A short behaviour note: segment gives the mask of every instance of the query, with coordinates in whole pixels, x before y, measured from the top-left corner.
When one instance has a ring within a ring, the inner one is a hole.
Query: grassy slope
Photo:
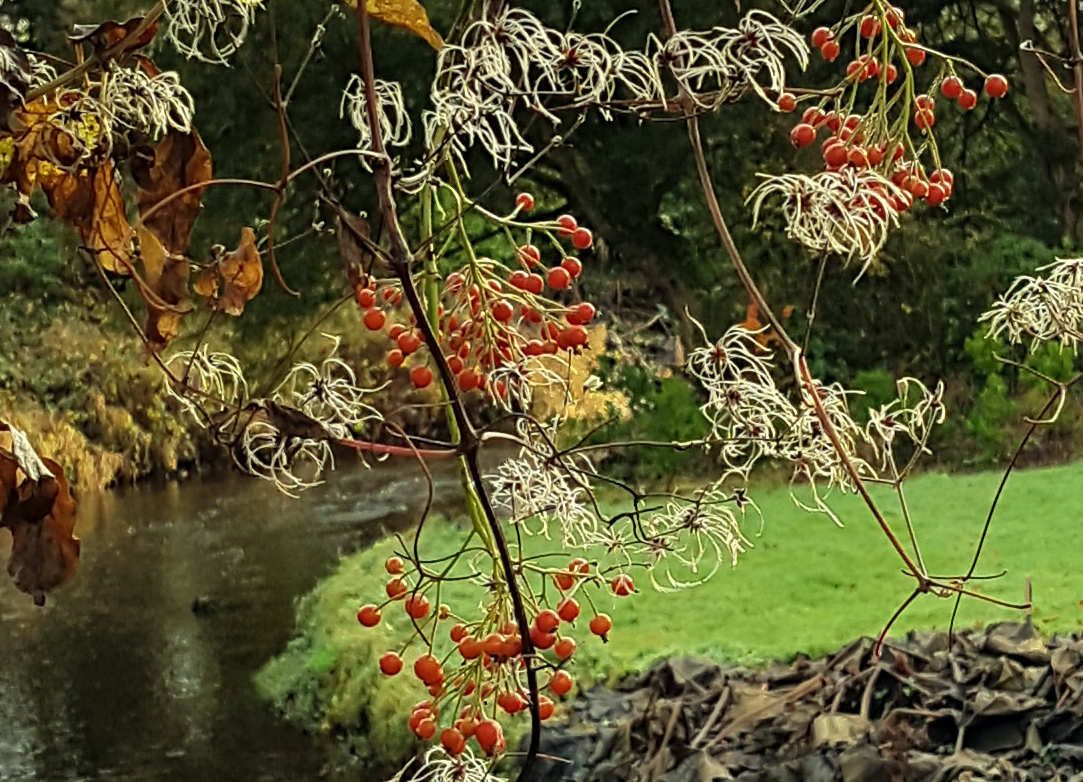
[[[797,510],[785,489],[773,489],[756,495],[766,521],[761,534],[736,570],[723,570],[708,584],[674,596],[646,590],[634,598],[603,598],[598,607],[611,613],[616,625],[609,644],[603,645],[580,629],[580,677],[612,675],[640,667],[662,656],[692,652],[747,662],[827,652],[857,635],[876,633],[911,588],[886,540],[855,497],[838,497],[831,503],[847,526],[838,528],[826,517]],[[355,751],[391,766],[410,745],[402,714],[424,694],[412,677],[385,678],[376,673],[375,657],[400,642],[407,626],[397,606],[386,610],[384,622],[375,630],[362,630],[353,617],[358,606],[382,594],[384,560],[395,547],[388,541],[344,560],[338,572],[305,598],[298,611],[298,636],[284,654],[267,665],[258,678],[258,687],[290,717],[320,730],[350,733]],[[1013,600],[1022,597],[1024,575],[1032,575],[1036,622],[1048,632],[1073,630],[1082,623],[1083,576],[1077,565],[1083,529],[1079,499],[1083,494],[1083,464],[1018,473],[1012,479],[988,541],[979,573],[1008,569],[1009,576],[982,587],[990,594]],[[990,473],[968,476],[925,475],[909,484],[908,497],[931,572],[957,572],[966,567],[1000,475]],[[952,604],[927,595],[910,608],[893,630],[947,625]],[[966,624],[1018,615],[973,600],[964,602],[960,621]],[[448,551],[461,536],[453,529],[435,524],[426,530],[426,552]],[[477,601],[477,594],[453,583],[441,599],[467,611]],[[891,506],[888,492],[878,492],[885,509]]]

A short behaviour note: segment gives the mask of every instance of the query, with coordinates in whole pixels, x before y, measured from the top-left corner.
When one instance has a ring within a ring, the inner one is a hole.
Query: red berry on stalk
[[[607,614],[601,613],[594,616],[589,623],[589,628],[592,633],[601,637],[604,639],[612,629],[612,621]]]
[[[859,168],[863,168],[869,165],[868,157],[866,151],[860,147],[854,147],[849,150],[848,157],[849,163],[855,167]]]
[[[572,279],[570,274],[564,267],[560,266],[549,270],[547,280],[549,287],[555,290],[563,290],[568,288]]]
[[[468,635],[458,642],[458,648],[461,655],[465,660],[470,660],[475,659],[483,653],[482,644],[472,636]]]
[[[386,317],[382,311],[374,307],[366,310],[363,319],[364,325],[371,331],[378,331],[383,327],[386,321]]]
[[[492,306],[492,313],[495,320],[502,323],[510,321],[514,314],[514,310],[512,306],[508,301],[502,299],[495,302]]]
[[[541,630],[537,625],[531,627],[529,635],[533,646],[537,649],[543,650],[551,648],[555,643],[557,639],[554,633]]]
[[[926,53],[924,49],[910,46],[905,47],[906,57],[912,66],[919,66],[923,64],[926,58]]]
[[[417,659],[414,665],[414,673],[426,686],[430,686],[443,682],[444,674],[440,663],[433,655],[425,655]]]
[[[430,606],[430,601],[426,596],[418,594],[411,594],[406,599],[404,605],[407,614],[415,619],[420,619],[428,614]]]
[[[557,612],[562,621],[568,622],[572,622],[580,615],[580,607],[578,602],[573,598],[568,597],[561,600],[557,606]]]
[[[887,84],[893,84],[896,80],[898,76],[898,68],[893,64],[889,64],[884,71]]]
[[[596,314],[596,308],[591,302],[583,302],[575,307],[576,317],[579,325],[585,325],[591,322]]]
[[[389,599],[396,600],[405,596],[409,590],[407,586],[402,579],[397,577],[388,581],[385,591]]]
[[[359,306],[367,310],[375,305],[375,294],[370,288],[364,288],[356,292],[356,300]]]
[[[545,695],[539,695],[538,702],[540,720],[546,720],[553,716],[555,709],[553,701]]]
[[[538,248],[533,245],[524,245],[519,248],[518,252],[520,259],[524,261],[528,267],[540,263],[541,256]]]
[[[574,247],[580,250],[584,250],[590,248],[593,242],[592,232],[588,229],[583,227],[577,227],[572,234],[572,243]]]
[[[388,676],[394,676],[401,672],[403,666],[403,662],[400,656],[396,653],[392,651],[387,651],[379,658],[379,666],[382,673]]]
[[[545,281],[542,276],[536,273],[531,273],[528,277],[525,288],[526,291],[535,295],[539,295],[544,291]]]
[[[833,40],[827,40],[820,48],[821,54],[825,61],[832,62],[839,56],[841,50],[839,44]]]
[[[569,673],[563,670],[558,670],[552,677],[549,682],[549,690],[558,696],[564,696],[571,692],[575,683]]]
[[[576,640],[566,637],[559,640],[554,647],[554,653],[559,660],[567,660],[573,655],[576,647]]]
[[[421,343],[419,338],[413,333],[405,330],[397,339],[397,345],[404,355],[409,355],[417,351]]]
[[[360,624],[369,628],[376,626],[381,621],[381,611],[375,604],[366,604],[357,612],[357,618]]]
[[[523,270],[519,269],[514,271],[509,275],[508,280],[509,284],[513,287],[520,290],[526,290],[526,283],[529,277],[528,273]]]
[[[797,103],[796,96],[790,93],[783,93],[778,96],[777,104],[779,109],[784,112],[791,112],[795,110]]]
[[[500,752],[504,744],[504,739],[501,726],[496,722],[492,720],[484,720],[476,726],[474,733],[474,737],[482,750],[486,755],[492,755]]]
[[[925,197],[926,202],[931,206],[938,206],[943,203],[947,195],[945,187],[941,184],[932,183],[928,185],[928,191]]]
[[[517,195],[516,200],[516,206],[524,211],[530,211],[535,206],[535,198],[529,193],[524,192]]]
[[[468,635],[467,631],[464,625],[460,623],[456,623],[451,629],[449,633],[451,640],[457,644]]]
[[[915,97],[914,101],[916,108],[922,110],[935,111],[935,99],[926,94],[920,94]]]
[[[950,76],[941,83],[941,92],[944,97],[952,100],[956,100],[962,95],[964,88],[963,82],[958,78],[954,76]]]
[[[559,227],[558,232],[559,235],[566,236],[572,235],[578,226],[576,218],[570,215],[564,214],[557,217],[556,221]]]
[[[633,594],[635,590],[633,579],[628,574],[618,574],[611,582],[610,586],[614,594],[618,596],[627,596]]]
[[[436,734],[436,726],[434,721],[430,718],[424,718],[419,723],[415,734],[420,738],[425,741],[431,740]]]
[[[562,591],[569,591],[575,584],[575,579],[571,574],[562,572],[554,573],[554,581],[557,587]]]
[[[387,361],[388,365],[394,368],[400,367],[404,361],[405,357],[403,353],[400,349],[396,348],[389,351],[387,355]]]
[[[965,89],[958,99],[958,105],[965,111],[970,111],[976,107],[978,100],[977,92],[971,89]]]
[[[385,568],[388,573],[392,575],[401,575],[405,569],[405,563],[399,556],[390,556],[385,563]]]
[[[878,19],[871,15],[866,15],[860,20],[859,30],[862,37],[871,38],[878,34],[881,29],[881,24]]]
[[[426,366],[417,366],[412,369],[410,373],[411,380],[415,387],[421,390],[431,384],[433,378],[432,371]]]
[[[560,266],[568,272],[572,279],[578,278],[582,271],[582,263],[578,258],[572,257],[566,257],[561,262]]]
[[[839,167],[845,165],[849,160],[847,148],[839,142],[835,141],[824,149],[823,154],[824,160],[827,165],[831,167]]]
[[[992,74],[986,78],[984,85],[984,91],[990,98],[997,99],[1004,97],[1007,94],[1009,85],[1008,81],[1003,75],[997,74]]]
[[[796,147],[801,148],[809,146],[814,142],[816,136],[816,132],[812,125],[805,123],[800,123],[792,129],[790,135],[791,143]]]
[[[539,613],[535,619],[535,626],[543,632],[550,633],[556,630],[559,626],[561,621],[557,612],[551,609],[544,609]]]
[[[833,34],[829,28],[825,27],[818,27],[813,32],[810,38],[812,45],[817,48],[822,48],[825,43],[833,38]]]
[[[460,755],[465,751],[466,745],[466,739],[458,729],[452,727],[443,729],[440,738],[441,744],[448,753],[450,755],[454,757]]]

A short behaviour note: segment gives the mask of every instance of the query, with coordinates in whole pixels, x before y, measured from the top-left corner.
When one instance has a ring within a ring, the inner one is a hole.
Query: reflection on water
[[[0,780],[70,781],[75,780],[151,780],[204,782],[359,778],[329,746],[278,722],[253,691],[251,675],[285,643],[293,630],[293,602],[332,568],[340,553],[366,544],[387,529],[411,523],[426,498],[425,480],[405,463],[393,467],[339,472],[299,500],[285,499],[264,482],[238,478],[136,489],[81,498],[77,533],[83,540],[81,570],[74,582],[51,596],[43,610],[0,577]],[[437,472],[437,497],[454,498],[454,473],[446,463]]]

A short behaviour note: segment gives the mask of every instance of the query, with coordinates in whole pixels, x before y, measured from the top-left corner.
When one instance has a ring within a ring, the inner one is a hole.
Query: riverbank
[[[839,497],[832,503],[846,527],[836,527],[828,518],[799,511],[784,488],[755,494],[764,516],[762,532],[749,528],[755,547],[734,571],[725,569],[703,586],[673,596],[645,589],[633,598],[603,600],[597,609],[611,613],[615,627],[607,645],[585,636],[576,652],[578,684],[612,680],[668,657],[696,654],[715,660],[752,664],[825,654],[859,635],[876,635],[912,587],[883,537],[854,497]],[[384,650],[400,648],[412,628],[392,609],[376,629],[362,629],[354,616],[358,607],[383,595],[383,561],[396,547],[396,541],[387,540],[343,560],[337,571],[298,604],[297,634],[283,653],[266,665],[257,680],[262,693],[289,719],[311,730],[340,737],[358,754],[390,769],[415,747],[405,724],[410,707],[425,695],[419,685],[379,676],[375,660]],[[1083,527],[1077,507],[1083,464],[1023,471],[1013,476],[988,539],[979,573],[1009,572],[1005,578],[978,584],[984,593],[1013,601],[1023,598],[1023,577],[1032,576],[1035,624],[1045,633],[1072,631],[1081,626],[1080,596],[1083,592],[1083,575],[1071,566],[1066,553],[1083,546]],[[930,572],[955,573],[967,567],[1000,473],[984,473],[965,476],[925,475],[910,483],[907,496]],[[894,627],[893,635],[920,628],[947,627],[951,603],[927,595],[913,604]],[[972,600],[962,604],[957,626],[961,627],[1020,617],[1017,613]],[[434,522],[425,528],[426,556],[446,554],[462,539],[454,528]],[[451,583],[444,599],[453,605],[464,598]],[[522,731],[525,723],[518,715],[509,722],[509,732]],[[891,524],[902,524],[898,513],[888,513]],[[889,495],[877,495],[888,508]]]

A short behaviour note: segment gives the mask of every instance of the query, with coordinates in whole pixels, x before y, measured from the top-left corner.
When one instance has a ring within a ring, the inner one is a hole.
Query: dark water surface
[[[51,595],[41,610],[0,571],[0,780],[72,781],[77,780],[161,780],[165,782],[286,781],[368,778],[326,742],[281,723],[255,694],[250,677],[293,633],[293,602],[332,569],[340,554],[366,545],[387,530],[414,522],[427,494],[424,478],[406,464],[392,467],[342,470],[298,501],[282,496],[265,482],[240,477],[134,489],[81,497],[77,533],[82,539],[82,564],[75,582]],[[443,463],[437,475],[438,497],[453,497],[454,473]],[[0,563],[6,562],[8,535],[0,533]],[[197,597],[212,607],[203,615],[192,613]]]

